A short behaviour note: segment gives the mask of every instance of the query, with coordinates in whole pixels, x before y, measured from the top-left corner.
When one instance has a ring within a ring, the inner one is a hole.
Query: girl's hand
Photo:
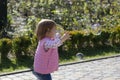
[[[68,31],[66,32],[65,32],[61,38],[61,41],[64,42],[68,39],[70,39],[71,36],[70,35]]]

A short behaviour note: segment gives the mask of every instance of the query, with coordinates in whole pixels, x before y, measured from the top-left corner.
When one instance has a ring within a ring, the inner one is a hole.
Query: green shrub
[[[106,42],[107,44],[110,36],[110,31],[108,30],[102,30],[100,36],[101,39],[100,39],[103,46],[106,45]]]
[[[72,48],[73,48],[77,49],[78,47],[78,49],[82,47],[84,40],[84,33],[81,31],[71,31],[70,33],[72,37],[71,36],[71,40],[70,40],[72,44]]]
[[[32,38],[31,36],[31,46],[29,48],[29,52],[32,57],[35,53],[35,52],[37,45],[38,41],[36,36],[34,34]]]
[[[93,47],[97,47],[101,45],[101,35],[100,34],[98,35],[94,35],[91,41],[92,41]]]
[[[13,47],[13,51],[15,54],[17,59],[19,59],[24,55],[28,55],[28,49],[31,44],[31,39],[27,36],[20,36],[22,37],[18,37],[14,39],[13,40],[13,44],[12,42]]]
[[[100,34],[94,34],[94,31],[90,30],[83,30],[79,31],[73,30],[75,31],[70,31],[71,37],[71,39],[66,41],[60,48],[59,46],[60,58],[67,58],[67,59],[72,57],[73,56],[78,52],[84,50],[86,50],[91,48],[93,49],[98,48],[102,47],[101,48],[105,46],[120,46],[120,28],[119,26],[117,27],[113,29],[113,28],[101,30]],[[9,52],[12,48],[13,54],[14,52],[17,59],[21,59],[23,55],[24,56],[33,56],[35,52],[37,45],[38,42],[36,37],[34,34],[33,36],[29,37],[31,36],[25,36],[17,37],[11,40],[9,39],[1,39],[0,42],[0,51],[2,54],[2,58],[7,58],[8,51]],[[11,42],[12,40],[12,44]]]
[[[106,47],[109,46],[113,47],[114,46],[120,46],[120,27],[116,27],[115,29],[104,29],[103,31],[103,28],[99,34],[95,34],[91,31],[86,31],[88,32],[82,31],[70,31],[71,36],[71,40],[67,40],[59,49],[61,59],[62,58],[71,58],[71,56],[75,56],[76,53],[83,50],[94,49],[98,48],[97,49],[101,48],[101,49]]]
[[[7,56],[9,52],[12,48],[12,43],[10,39],[4,38],[2,39],[0,39],[0,49],[1,57],[1,61],[7,59],[8,59]]]
[[[112,45],[118,45],[119,47],[120,43],[120,26],[118,26],[116,27],[111,30],[110,41]]]

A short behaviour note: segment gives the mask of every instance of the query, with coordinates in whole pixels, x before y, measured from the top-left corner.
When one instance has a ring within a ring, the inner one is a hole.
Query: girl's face
[[[48,32],[47,32],[46,36],[52,38],[54,38],[56,33],[56,27],[55,26]]]

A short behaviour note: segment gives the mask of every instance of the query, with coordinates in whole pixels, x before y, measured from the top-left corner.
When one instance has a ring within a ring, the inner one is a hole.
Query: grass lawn
[[[28,69],[28,68],[32,68],[33,66],[32,67],[33,63],[33,57],[24,57],[19,61],[14,60],[16,59],[7,60],[3,61],[0,65],[0,74],[10,72],[21,70]],[[83,53],[84,53],[84,60],[86,60],[98,58],[109,56],[112,56],[120,54],[120,48],[119,50],[120,46],[119,48],[115,48],[105,47],[107,48],[97,49],[99,48],[95,49],[86,49],[88,50],[84,49],[80,51]],[[71,56],[73,57],[69,59],[64,59],[60,60],[60,64],[63,64],[68,63],[82,61],[80,59],[75,56]],[[91,53],[93,54],[90,54]]]
[[[73,59],[67,60],[63,60],[59,63],[62,64],[69,63],[81,61],[86,60],[95,59],[100,58],[113,56],[118,55],[120,55],[120,53],[110,52],[108,53],[106,53],[103,55],[90,56],[84,56],[84,59],[80,59],[76,57],[71,58]]]

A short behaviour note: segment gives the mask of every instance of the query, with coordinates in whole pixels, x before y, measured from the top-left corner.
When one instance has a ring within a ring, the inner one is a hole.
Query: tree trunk
[[[7,0],[0,0],[0,32],[7,24]]]

